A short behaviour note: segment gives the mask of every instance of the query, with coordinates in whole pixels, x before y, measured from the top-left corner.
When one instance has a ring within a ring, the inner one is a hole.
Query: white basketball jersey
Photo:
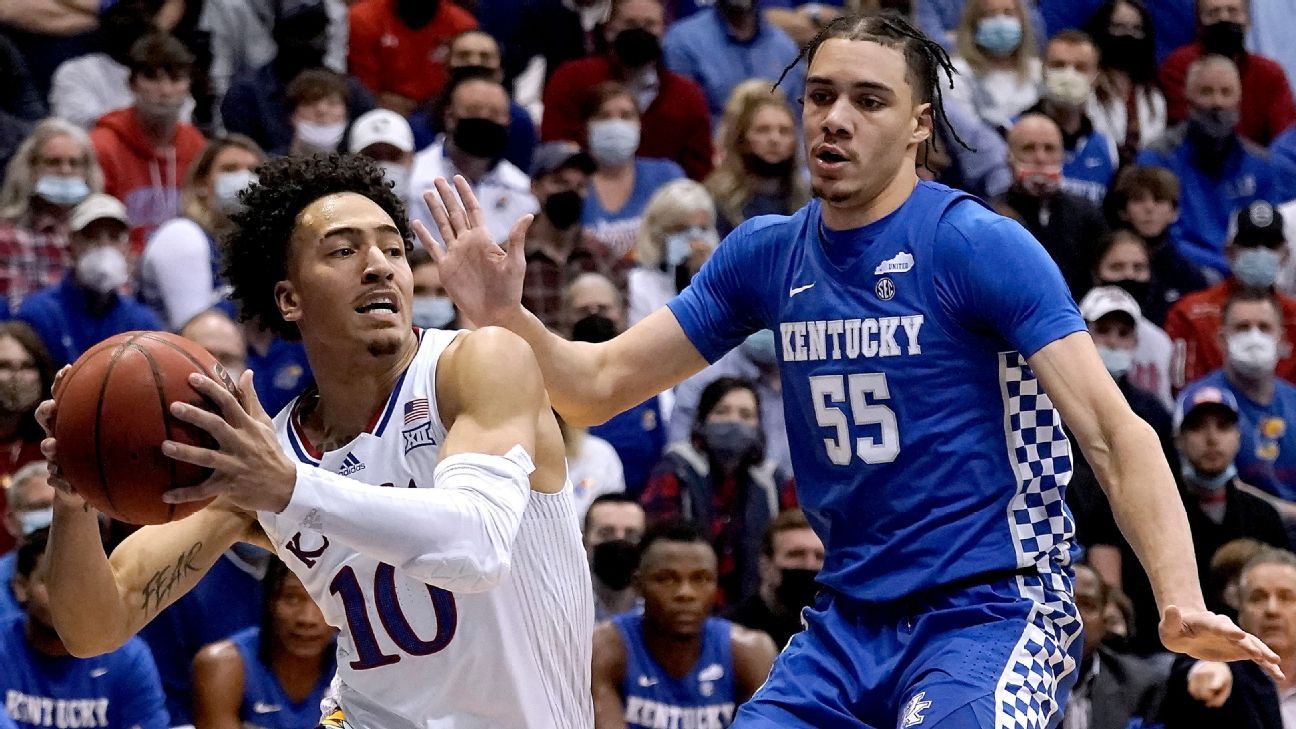
[[[281,558],[299,576],[330,624],[340,629],[337,651],[340,702],[349,725],[361,729],[544,729],[593,726],[590,686],[590,640],[593,624],[592,591],[569,481],[560,494],[531,493],[514,547],[511,573],[491,591],[458,595],[428,585],[319,533],[261,511],[257,516]],[[433,475],[446,430],[439,416],[435,393],[436,362],[458,332],[423,330],[416,355],[368,430],[343,447],[322,453],[313,448],[295,422],[296,399],[274,419],[282,447],[299,460],[379,488],[434,488]]]

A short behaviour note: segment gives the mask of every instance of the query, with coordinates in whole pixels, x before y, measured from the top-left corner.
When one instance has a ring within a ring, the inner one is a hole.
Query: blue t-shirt
[[[115,294],[115,302],[103,314],[95,315],[90,312],[86,294],[75,282],[75,273],[69,272],[61,282],[32,294],[20,304],[16,317],[31,326],[40,337],[50,353],[56,368],[75,361],[81,354],[96,344],[115,335],[134,330],[160,330],[164,328],[160,320],[152,310],[136,300]]]
[[[589,429],[589,433],[610,442],[622,463],[627,495],[636,496],[643,490],[652,469],[660,459],[666,440],[666,425],[663,421],[659,398],[654,397],[617,415],[602,424]]]
[[[1116,146],[1106,134],[1098,131],[1093,131],[1077,140],[1074,148],[1065,152],[1062,186],[1063,190],[1086,198],[1098,205],[1101,205],[1116,171],[1117,165],[1117,155]]]
[[[588,194],[584,205],[581,223],[588,233],[609,249],[617,259],[634,249],[637,234],[644,212],[651,197],[660,187],[668,182],[686,177],[679,164],[669,160],[646,158],[636,158],[634,162],[635,176],[633,189],[627,202],[617,211],[606,210],[599,201],[594,191],[594,182],[590,181]]]
[[[285,340],[275,337],[263,356],[250,347],[247,354],[247,366],[254,371],[254,388],[267,414],[276,414],[313,382],[313,374],[302,342]]]
[[[157,672],[147,648],[139,638],[131,638],[119,649],[94,658],[52,657],[33,651],[25,636],[25,616],[16,616],[0,626],[0,689],[6,713],[22,728],[67,727],[110,727],[114,729],[167,729],[170,725]]]
[[[240,632],[231,638],[243,661],[244,688],[240,716],[244,726],[260,729],[305,729],[319,724],[320,704],[335,674],[335,648],[327,649],[319,680],[309,695],[300,702],[293,702],[285,692],[274,672],[257,658],[260,642],[260,628],[253,627]]]
[[[1055,577],[1071,558],[1073,526],[1063,498],[1072,463],[1060,419],[1025,360],[1053,341],[1086,328],[1055,263],[1022,226],[992,212],[970,196],[936,183],[922,182],[898,210],[865,228],[833,232],[823,228],[818,200],[792,215],[750,219],[730,235],[670,307],[697,350],[712,362],[762,327],[776,332],[787,429],[801,505],[827,550],[819,582],[856,600],[880,603],[967,579],[995,579],[1008,571],[1031,570]]]
[[[719,618],[708,618],[703,627],[702,646],[698,659],[685,677],[678,679],[668,674],[652,656],[643,638],[643,612],[636,611],[612,618],[626,649],[625,675],[621,688],[625,706],[625,718],[628,729],[650,729],[668,725],[665,718],[670,716],[669,726],[690,727],[726,727],[732,722],[737,702],[731,646],[732,622]]]
[[[1240,407],[1239,424],[1241,438],[1240,449],[1234,461],[1242,481],[1288,501],[1296,501],[1296,387],[1280,379],[1275,379],[1274,399],[1267,405],[1261,405],[1250,398],[1228,380],[1223,370],[1216,370],[1198,381],[1232,391]]]
[[[0,557],[0,623],[15,615],[21,615],[23,611],[17,600],[12,588],[12,580],[16,572],[17,550],[13,550]]]

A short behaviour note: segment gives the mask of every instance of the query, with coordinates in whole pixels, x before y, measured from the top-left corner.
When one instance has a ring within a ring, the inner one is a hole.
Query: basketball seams
[[[142,346],[133,343],[134,339],[123,344],[123,348],[129,347],[141,353],[148,363],[153,377],[156,394],[158,395],[161,412],[161,418],[165,440],[172,440],[172,431],[166,391],[158,364],[152,353]],[[177,480],[177,461],[172,458],[166,458],[170,474],[170,483],[175,484]],[[168,504],[167,522],[175,518],[176,504]]]
[[[95,463],[101,492],[112,510],[119,513],[119,509],[113,501],[111,490],[108,485],[104,463],[101,434],[103,430],[101,424],[108,389],[113,371],[125,352],[129,351],[129,345],[143,334],[138,332],[112,350],[109,361],[100,383],[100,390],[97,399],[95,417],[93,422],[94,432],[92,440],[94,447]]]

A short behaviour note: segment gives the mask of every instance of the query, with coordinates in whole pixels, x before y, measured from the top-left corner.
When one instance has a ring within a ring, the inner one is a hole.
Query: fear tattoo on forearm
[[[178,554],[174,563],[166,566],[154,573],[145,584],[142,590],[144,611],[150,615],[161,608],[175,589],[189,574],[202,571],[202,567],[194,562],[203,549],[203,544],[200,540]]]

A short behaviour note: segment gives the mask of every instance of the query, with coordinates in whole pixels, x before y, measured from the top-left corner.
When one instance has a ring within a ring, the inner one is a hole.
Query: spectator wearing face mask
[[[1049,40],[1045,54],[1043,76],[1043,99],[1029,111],[1043,114],[1054,120],[1062,133],[1064,154],[1062,190],[1087,198],[1096,204],[1101,203],[1118,165],[1117,147],[1110,137],[1096,129],[1087,112],[1087,104],[1093,96],[1094,84],[1098,76],[1098,51],[1092,40],[1081,31],[1061,31]]]
[[[361,0],[351,5],[349,12],[350,31],[348,61],[350,70],[376,97],[379,104],[406,117],[419,105],[440,93],[446,81],[447,44],[454,36],[477,26],[477,22],[467,10],[447,0]]]
[[[22,303],[15,316],[35,329],[49,351],[56,368],[71,363],[93,345],[116,334],[134,330],[159,330],[164,326],[150,308],[118,292],[128,281],[127,254],[129,250],[128,221],[125,207],[117,200],[105,194],[94,194],[75,208],[69,218],[70,244],[72,267],[60,283],[33,294]]]
[[[45,435],[34,416],[37,405],[49,396],[54,374],[54,367],[48,351],[35,332],[24,323],[13,321],[0,322],[0,487],[11,474],[29,463],[43,458],[39,446]],[[14,544],[0,532],[0,554]]]
[[[1233,274],[1211,288],[1185,296],[1171,308],[1164,327],[1174,342],[1179,361],[1174,364],[1174,387],[1178,389],[1225,364],[1227,350],[1220,338],[1223,309],[1231,298],[1242,291],[1271,297],[1281,309],[1280,319],[1284,325],[1280,331],[1275,366],[1279,377],[1290,380],[1296,377],[1296,358],[1290,350],[1290,342],[1296,342],[1296,299],[1277,292],[1274,286],[1279,271],[1289,252],[1283,229],[1283,217],[1270,205],[1260,200],[1238,211],[1234,225],[1235,230],[1225,251]]]
[[[591,89],[607,81],[618,81],[627,88],[641,122],[642,139],[630,150],[645,158],[669,159],[679,165],[691,179],[703,180],[712,170],[712,132],[706,96],[694,82],[667,69],[661,61],[661,39],[665,28],[664,11],[660,0],[612,0],[610,16],[602,30],[608,52],[568,62],[554,71],[545,89],[541,137],[545,141],[564,139],[583,144],[587,142],[588,107],[584,103]],[[624,142],[628,135],[624,133],[619,138]]]
[[[1172,357],[1172,344],[1165,332],[1142,316],[1137,302],[1125,289],[1110,285],[1099,285],[1089,291],[1080,301],[1081,314],[1086,318],[1108,371],[1119,385],[1123,379],[1143,395],[1149,395],[1160,404],[1160,410],[1166,410],[1172,406],[1169,369]],[[1101,329],[1104,344],[1100,343],[1095,328]]]
[[[767,82],[754,80],[738,84],[729,98],[719,129],[720,161],[705,183],[716,204],[718,233],[726,235],[746,219],[765,214],[789,215],[811,198],[808,182],[798,164],[796,122],[781,88],[771,91]]]
[[[531,181],[524,172],[503,158],[508,136],[509,98],[503,86],[487,72],[459,75],[446,90],[447,98],[444,120],[445,131],[434,144],[419,152],[414,159],[407,201],[407,209],[411,219],[420,221],[439,242],[440,235],[422,195],[433,189],[436,178],[450,179],[461,174],[468,182],[480,203],[492,236],[496,242],[506,241],[511,228],[522,216],[537,212],[540,206],[531,192]]]
[[[681,179],[666,184],[657,190],[646,207],[637,238],[634,256],[637,266],[629,271],[627,288],[628,324],[632,326],[666,304],[688,285],[693,276],[711,256],[719,242],[717,231],[715,206],[709,194],[701,184],[687,179]]]
[[[1033,30],[1027,22],[1024,0],[967,0],[956,34],[957,55],[952,59],[958,75],[949,93],[988,124],[1002,132],[1012,127],[1012,119],[1038,102],[1042,70]]]
[[[1151,14],[1142,0],[1105,0],[1085,27],[1099,51],[1099,71],[1093,94],[1087,103],[1087,113],[1095,128],[1113,140],[1117,146],[1120,168],[1132,162],[1140,149],[1160,137],[1166,129],[1166,102],[1158,86],[1155,50],[1156,40]]]
[[[1170,366],[1173,359],[1173,345],[1168,335],[1147,314],[1142,302],[1150,300],[1154,303],[1162,299],[1161,285],[1154,275],[1146,243],[1131,231],[1121,229],[1100,239],[1095,250],[1094,286],[1116,286],[1131,296],[1138,307],[1141,315],[1138,319],[1139,346],[1130,375],[1131,382],[1158,396],[1168,408],[1173,406]]]
[[[238,194],[257,180],[253,169],[265,160],[260,148],[250,139],[241,135],[229,135],[212,141],[198,157],[191,169],[181,199],[183,215],[165,223],[150,237],[138,262],[141,300],[156,311],[170,330],[177,330],[192,317],[216,304],[222,295],[221,267],[218,240],[232,226],[228,215],[240,207]]]
[[[409,187],[415,147],[414,133],[405,118],[388,109],[375,109],[362,115],[354,121],[349,132],[346,147],[351,153],[366,156],[376,161],[383,171],[384,177],[391,182],[398,195],[404,197]]]
[[[5,479],[3,492],[5,501],[3,512],[4,531],[0,535],[4,537],[5,545],[0,555],[0,622],[21,613],[21,607],[12,589],[12,581],[15,573],[17,554],[12,548],[24,538],[40,529],[48,527],[52,521],[52,507],[55,496],[54,488],[49,484],[49,464],[42,460],[33,460]]]
[[[448,295],[441,281],[439,267],[428,251],[420,248],[410,252],[407,258],[413,277],[413,298],[411,308],[412,322],[414,326],[426,329],[473,329],[477,327],[459,312]]]
[[[1139,303],[1145,317],[1159,326],[1163,326],[1170,307],[1185,295],[1205,288],[1209,285],[1200,270],[1181,255],[1171,241],[1169,231],[1179,214],[1179,184],[1174,174],[1165,168],[1130,166],[1121,171],[1104,201],[1105,214],[1110,224],[1115,228],[1127,231],[1140,238],[1147,251],[1150,286],[1145,292],[1127,288]]]
[[[791,476],[764,455],[758,396],[751,382],[734,378],[720,378],[703,389],[690,441],[669,445],[660,463],[654,469],[641,499],[651,523],[683,519],[697,526],[715,546],[720,558],[719,580],[723,605],[734,605],[758,590],[761,543],[765,529],[781,510],[797,505]]]
[[[530,171],[532,193],[540,203],[540,210],[527,232],[526,245],[526,271],[523,283],[522,304],[552,330],[560,330],[564,327],[562,298],[564,286],[582,273],[595,272],[614,277],[614,262],[608,250],[588,239],[581,227],[580,222],[588,191],[589,175],[594,171],[594,163],[575,143],[564,141],[544,143],[537,148]]]
[[[1236,105],[1231,124],[1239,134],[1259,145],[1266,145],[1296,121],[1296,106],[1288,80],[1281,66],[1270,58],[1246,51],[1244,44],[1250,21],[1249,0],[1196,0],[1197,40],[1178,49],[1165,60],[1160,71],[1160,83],[1166,94],[1169,122],[1174,123],[1193,118],[1193,109],[1200,106],[1193,98],[1191,68],[1199,60],[1212,54],[1231,60],[1240,73]]]
[[[586,509],[582,527],[583,541],[590,562],[594,596],[596,621],[602,621],[634,609],[641,603],[638,593],[633,584],[639,556],[638,544],[646,528],[646,517],[642,506],[632,497],[622,493],[611,493],[596,497]]]
[[[341,148],[348,121],[347,114],[348,89],[344,80],[341,76],[327,69],[309,69],[304,71],[288,85],[286,92],[290,119],[293,129],[293,137],[285,153],[292,155],[328,154],[337,151]]]
[[[1008,133],[1009,166],[1013,174],[1013,184],[1006,193],[994,201],[994,207],[1000,213],[1018,220],[1043,246],[1060,269],[1074,298],[1080,298],[1090,285],[1089,263],[1093,244],[1106,233],[1106,226],[1099,210],[1090,200],[1062,190],[1063,139],[1057,123],[1042,114],[1029,113],[1022,116]]]
[[[768,634],[776,646],[786,646],[792,635],[802,630],[801,609],[811,606],[819,588],[814,581],[824,562],[824,546],[799,507],[780,512],[766,528],[761,547],[759,589],[727,612],[725,617],[739,625]]]
[[[93,192],[102,192],[103,176],[90,141],[84,131],[60,119],[51,118],[40,122],[20,146],[8,166],[0,191],[0,296],[12,311],[29,294],[54,283],[62,277],[70,263],[68,244],[67,218],[72,208]]]
[[[192,163],[206,144],[205,138],[194,126],[180,120],[181,109],[188,97],[193,56],[176,38],[162,33],[153,33],[141,38],[131,49],[130,84],[135,104],[102,116],[89,134],[104,175],[104,191],[125,203],[131,229],[132,252],[138,253],[156,227],[180,214],[180,187]]]

